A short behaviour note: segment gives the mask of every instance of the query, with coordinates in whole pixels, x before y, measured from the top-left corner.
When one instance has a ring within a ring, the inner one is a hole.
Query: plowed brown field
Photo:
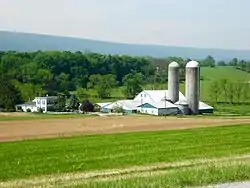
[[[201,127],[210,126],[217,126],[237,124],[250,124],[250,119],[244,118],[239,119],[231,118],[202,118],[198,117],[192,118],[158,117],[122,116],[117,117],[93,117],[83,118],[61,119],[49,119],[33,120],[11,121],[0,121],[0,141],[8,141],[28,139],[35,138],[54,137],[61,136],[66,136],[82,134],[109,134],[114,133],[146,131],[166,130],[181,129]]]

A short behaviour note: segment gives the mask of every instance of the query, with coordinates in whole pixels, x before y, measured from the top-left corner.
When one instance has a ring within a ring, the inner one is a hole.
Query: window
[[[145,99],[146,98],[146,94],[144,94]]]
[[[44,101],[43,99],[42,104],[45,105],[45,100]]]
[[[40,104],[40,100],[37,100],[37,104]]]

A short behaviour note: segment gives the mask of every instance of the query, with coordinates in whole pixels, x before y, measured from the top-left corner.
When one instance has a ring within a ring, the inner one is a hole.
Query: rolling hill
[[[21,33],[2,31],[0,31],[0,51],[8,51],[10,50],[15,51],[28,52],[40,50],[45,51],[49,50],[72,51],[88,51],[107,54],[119,54],[135,56],[146,56],[159,57],[177,56],[185,58],[199,59],[203,59],[208,55],[212,55],[215,59],[220,60],[228,60],[236,57],[240,59],[250,60],[250,51],[244,50],[234,50],[212,49],[203,49],[187,47],[162,46],[156,45],[146,45],[130,44],[109,42],[93,40],[77,38],[64,37],[45,35],[39,34]]]

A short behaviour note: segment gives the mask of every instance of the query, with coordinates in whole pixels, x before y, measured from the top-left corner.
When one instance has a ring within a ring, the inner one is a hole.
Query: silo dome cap
[[[199,63],[196,61],[191,61],[187,63],[186,66],[188,68],[190,68],[199,67]]]
[[[179,64],[177,62],[174,61],[170,63],[169,66],[170,67],[177,67],[175,68],[179,67]]]

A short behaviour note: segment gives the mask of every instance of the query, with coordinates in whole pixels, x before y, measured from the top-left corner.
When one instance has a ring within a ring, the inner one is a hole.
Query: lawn
[[[140,133],[132,133],[109,135],[102,135],[82,136],[66,138],[58,138],[50,139],[0,143],[0,159],[1,163],[0,168],[0,181],[4,181],[22,178],[32,177],[49,174],[56,174],[74,172],[87,172],[95,170],[113,169],[117,168],[122,169],[137,165],[148,165],[161,162],[176,162],[185,160],[211,158],[216,157],[225,157],[239,155],[250,154],[250,130],[249,125],[237,125],[232,126],[209,128],[204,128],[184,130]]]

